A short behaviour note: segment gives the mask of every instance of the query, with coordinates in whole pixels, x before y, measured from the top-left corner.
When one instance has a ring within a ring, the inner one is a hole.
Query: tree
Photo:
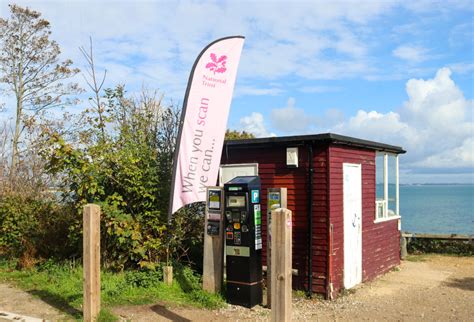
[[[2,188],[4,184],[3,180],[5,176],[4,174],[7,165],[6,158],[8,146],[9,135],[7,122],[2,122],[4,123],[0,123],[0,196],[3,189]]]
[[[105,96],[100,97],[100,102],[95,101],[80,116],[83,121],[77,123],[83,125],[75,130],[76,136],[71,138],[54,130],[50,127],[45,129],[41,154],[47,162],[46,167],[51,175],[58,178],[59,188],[63,190],[64,202],[71,202],[79,210],[87,201],[101,204],[102,233],[104,262],[106,266],[118,269],[132,266],[151,267],[166,257],[167,243],[166,235],[167,213],[170,183],[172,158],[180,119],[178,109],[172,105],[164,105],[163,96],[154,91],[143,89],[139,97],[127,97],[124,86],[120,85],[112,89],[104,89]],[[189,247],[183,244],[195,241],[196,232],[201,234],[202,229],[196,230],[196,220],[187,216],[179,219],[184,221],[185,225],[174,230],[173,257],[186,256]],[[76,228],[71,231],[71,240],[80,240],[80,217],[70,225]],[[92,85],[90,89],[95,97],[96,87]],[[88,79],[89,83],[94,85],[94,80]]]
[[[251,139],[256,137],[251,133],[244,131],[241,132],[236,130],[231,130],[227,129],[225,135],[225,140],[230,140],[247,139]]]
[[[90,45],[89,50],[82,46],[79,48],[87,62],[89,67],[86,71],[89,77],[83,76],[89,88],[93,92],[93,97],[90,97],[89,100],[91,107],[97,113],[98,121],[97,125],[100,130],[101,139],[105,141],[105,124],[106,120],[104,118],[105,111],[105,107],[102,102],[101,95],[101,91],[105,81],[107,73],[105,69],[100,83],[97,77],[96,68],[94,61],[93,46],[92,37],[90,37]]]
[[[81,90],[77,83],[64,84],[63,81],[75,75],[80,70],[71,67],[73,63],[70,59],[60,62],[59,57],[61,51],[59,46],[54,40],[50,40],[50,25],[48,21],[41,18],[41,13],[15,5],[9,5],[11,15],[9,19],[0,18],[0,83],[6,84],[5,91],[14,94],[16,101],[16,113],[11,148],[11,167],[10,174],[12,178],[15,176],[19,161],[19,151],[20,139],[26,123],[45,110],[73,102],[66,97]]]

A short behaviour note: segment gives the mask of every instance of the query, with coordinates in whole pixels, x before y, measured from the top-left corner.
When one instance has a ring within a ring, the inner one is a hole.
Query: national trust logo
[[[211,62],[207,63],[205,67],[214,73],[214,75],[217,73],[223,74],[227,71],[226,64],[227,56],[223,55],[218,58],[217,57],[215,53],[210,53]]]

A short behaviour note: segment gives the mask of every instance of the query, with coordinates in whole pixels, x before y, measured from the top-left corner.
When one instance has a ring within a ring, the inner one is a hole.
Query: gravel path
[[[398,270],[393,271],[371,282],[363,284],[334,301],[328,301],[313,299],[293,298],[293,321],[302,321],[388,320],[395,321],[472,321],[474,316],[474,257],[455,257],[430,255],[424,257],[426,261],[404,261]],[[115,307],[111,310],[123,320],[140,321],[267,321],[271,311],[259,305],[251,310],[231,305],[219,310],[205,310],[183,307],[171,307],[160,304],[151,305]],[[0,311],[6,311],[54,321],[67,319],[63,313],[32,295],[4,284],[0,284]]]
[[[36,318],[38,318],[52,321],[65,320],[67,316],[57,309],[29,293],[13,287],[7,284],[0,284],[0,312],[4,311]],[[1,316],[0,314],[0,321],[4,321]]]
[[[420,262],[404,261],[399,268],[371,282],[362,284],[347,294],[334,301],[294,298],[293,303],[293,321],[372,321],[376,320],[407,321],[474,321],[474,257],[456,257],[431,255],[426,257],[426,261]],[[269,320],[270,310],[258,306],[250,310],[240,307],[230,305],[226,308],[215,311],[190,309],[186,308],[168,308],[158,305],[153,306],[127,307],[115,308],[114,312],[123,318],[135,321],[262,321]]]

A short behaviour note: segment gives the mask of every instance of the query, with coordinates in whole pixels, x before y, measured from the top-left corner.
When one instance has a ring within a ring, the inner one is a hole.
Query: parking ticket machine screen
[[[228,196],[227,203],[227,207],[237,207],[241,208],[246,206],[245,203],[245,196]]]

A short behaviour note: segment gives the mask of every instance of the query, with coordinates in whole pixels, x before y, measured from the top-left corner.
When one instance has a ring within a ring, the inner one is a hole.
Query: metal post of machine
[[[262,248],[262,238],[260,196],[261,188],[259,176],[240,176],[233,179],[224,185],[225,197],[225,231],[226,255],[227,299],[228,303],[244,306],[249,308],[262,303],[262,260],[261,256]]]
[[[220,187],[208,187],[206,194],[206,212],[205,221],[204,244],[203,271],[203,289],[211,293],[219,293],[222,287],[223,273],[223,218],[222,218],[224,206],[223,199],[223,189]]]
[[[267,205],[267,262],[267,277],[266,281],[267,287],[267,308],[271,308],[271,245],[271,231],[272,211],[281,208],[287,208],[287,188],[268,188]]]

